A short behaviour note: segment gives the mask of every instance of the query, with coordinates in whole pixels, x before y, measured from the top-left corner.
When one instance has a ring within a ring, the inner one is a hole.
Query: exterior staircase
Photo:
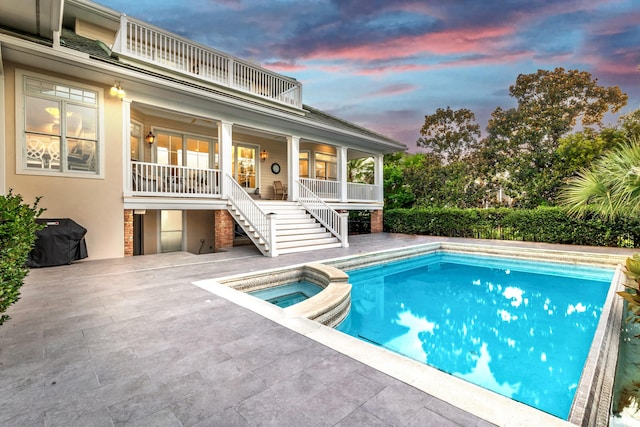
[[[328,231],[309,214],[302,206],[295,202],[281,201],[268,201],[256,200],[257,204],[265,213],[276,213],[276,248],[278,254],[282,254],[322,249],[340,247],[342,243]]]

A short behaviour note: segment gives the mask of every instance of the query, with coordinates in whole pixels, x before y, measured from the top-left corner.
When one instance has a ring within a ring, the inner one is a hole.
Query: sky
[[[400,141],[414,152],[425,115],[434,114],[437,108],[470,109],[483,130],[495,107],[510,108],[516,105],[508,90],[519,75],[560,67],[589,72],[602,86],[619,86],[630,98],[621,114],[640,109],[640,1],[632,0],[263,0],[97,0],[98,3],[229,54],[252,61],[276,72],[295,78],[303,83],[303,103],[317,108]],[[618,114],[605,119],[614,124]]]

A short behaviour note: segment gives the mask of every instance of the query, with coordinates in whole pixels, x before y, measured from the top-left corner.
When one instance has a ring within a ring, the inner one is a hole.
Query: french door
[[[257,161],[259,154],[259,146],[248,144],[238,143],[234,143],[232,153],[232,173],[235,180],[248,192],[253,191],[257,188],[259,180],[259,169]]]

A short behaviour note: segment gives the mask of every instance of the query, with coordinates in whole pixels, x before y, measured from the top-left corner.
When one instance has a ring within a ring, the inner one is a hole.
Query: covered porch
[[[206,118],[158,109],[148,105],[134,102],[124,102],[129,120],[124,125],[128,128],[125,153],[129,154],[125,160],[123,182],[125,199],[148,197],[171,199],[179,205],[181,199],[217,199],[221,201],[228,197],[229,189],[225,187],[225,176],[230,176],[248,194],[257,199],[297,201],[301,188],[312,192],[328,204],[340,209],[348,209],[350,204],[358,205],[359,210],[364,205],[383,205],[382,172],[383,155],[293,135],[231,123],[214,117]]]

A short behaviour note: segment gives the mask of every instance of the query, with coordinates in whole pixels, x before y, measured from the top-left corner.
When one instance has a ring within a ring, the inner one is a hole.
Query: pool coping
[[[608,420],[614,378],[622,308],[621,298],[615,298],[615,291],[621,288],[624,277],[619,266],[627,256],[598,253],[588,253],[549,249],[506,247],[476,244],[439,242],[323,260],[314,262],[341,268],[356,268],[380,262],[403,259],[439,250],[468,254],[479,253],[513,258],[543,260],[581,265],[618,266],[614,275],[573,403],[568,422],[561,419],[478,386],[383,348],[365,342],[303,317],[294,311],[283,309],[222,284],[230,280],[239,280],[257,275],[280,274],[290,269],[303,268],[306,264],[302,264],[193,282],[197,286],[250,310],[262,316],[415,387],[420,390],[492,423],[503,426],[543,425],[549,426],[594,425],[603,419]]]

